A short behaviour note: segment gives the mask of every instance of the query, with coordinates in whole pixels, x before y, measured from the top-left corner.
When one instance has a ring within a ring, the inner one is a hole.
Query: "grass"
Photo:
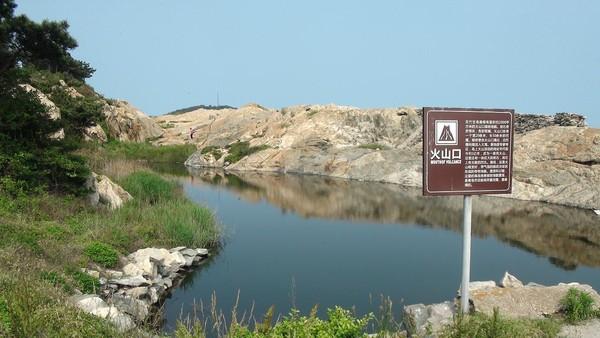
[[[114,211],[89,206],[85,198],[45,193],[30,195],[22,194],[15,197],[0,196],[0,336],[5,337],[77,337],[81,336],[100,337],[123,337],[138,336],[138,332],[122,334],[116,332],[111,324],[99,318],[85,314],[68,304],[68,298],[77,289],[84,293],[95,293],[100,288],[99,280],[80,270],[92,262],[108,267],[118,267],[118,253],[128,253],[148,246],[172,247],[181,245],[195,247],[214,247],[220,244],[220,232],[211,211],[192,202],[184,196],[181,186],[165,179],[150,170],[126,175],[119,181],[135,198]]]
[[[537,320],[525,319],[509,319],[501,316],[498,309],[494,309],[493,315],[489,316],[484,314],[478,313],[468,316],[458,315],[452,324],[444,328],[439,337],[450,338],[464,338],[468,337],[489,338],[515,338],[556,337],[560,330],[560,322],[550,319]]]
[[[562,311],[567,322],[571,324],[575,324],[592,318],[600,317],[600,310],[594,309],[595,304],[594,300],[589,293],[574,288],[570,288],[565,296],[561,301]]]
[[[100,242],[95,241],[87,245],[84,251],[85,255],[92,261],[101,265],[108,268],[112,268],[116,266],[118,262],[118,258],[119,254],[113,247],[107,244]]]
[[[239,141],[226,146],[229,152],[227,156],[225,157],[224,161],[232,164],[237,162],[243,158],[252,154],[269,148],[269,146],[265,144],[258,146],[250,146],[248,141],[243,142]]]
[[[299,310],[294,309],[287,315],[273,323],[274,307],[270,308],[260,321],[255,321],[254,325],[250,325],[251,318],[238,319],[234,308],[231,321],[227,323],[222,313],[216,313],[213,306],[211,306],[211,322],[208,326],[208,320],[204,322],[196,318],[190,321],[178,321],[174,335],[178,338],[204,338],[208,329],[213,336],[236,338],[275,338],[296,337],[300,338],[317,337],[336,337],[345,338],[366,337],[366,327],[373,319],[372,313],[362,317],[356,317],[351,311],[337,306],[327,310],[327,319],[320,319],[317,315],[317,306],[313,307],[308,315],[302,315]]]
[[[103,144],[97,144],[91,143],[87,144],[81,152],[93,162],[103,162],[116,159],[139,160],[155,162],[183,163],[191,155],[196,151],[196,147],[190,144],[178,145],[168,145],[156,146],[148,142],[135,143],[133,142],[123,142],[115,140],[111,140]],[[92,163],[93,168],[95,163]]]
[[[217,160],[219,160],[222,156],[222,152],[220,148],[216,146],[208,146],[206,147],[205,147],[201,150],[201,154],[210,154]]]
[[[387,146],[375,143],[370,143],[368,144],[362,144],[358,146],[358,147],[362,149],[377,150],[386,150],[390,148]]]

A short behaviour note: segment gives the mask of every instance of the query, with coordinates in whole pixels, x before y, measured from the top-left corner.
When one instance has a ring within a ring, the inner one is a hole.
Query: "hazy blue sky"
[[[547,0],[511,1],[294,1],[222,1],[76,0],[17,0],[19,13],[25,13],[33,19],[67,19],[79,44],[75,56],[91,63],[97,70],[90,82],[97,90],[110,97],[127,99],[146,112],[153,115],[196,104],[215,104],[218,90],[221,104],[239,105],[254,102],[273,107],[307,103],[334,103],[364,107],[421,106],[425,105],[511,108],[531,113],[578,112],[587,116],[591,125],[600,126],[600,1],[551,1]]]

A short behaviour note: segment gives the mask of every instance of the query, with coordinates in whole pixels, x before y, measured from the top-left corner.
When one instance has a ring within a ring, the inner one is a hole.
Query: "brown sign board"
[[[507,109],[439,108],[425,107],[423,111],[423,195],[465,195],[488,194],[508,194],[512,192],[513,143],[513,136],[514,110]]]

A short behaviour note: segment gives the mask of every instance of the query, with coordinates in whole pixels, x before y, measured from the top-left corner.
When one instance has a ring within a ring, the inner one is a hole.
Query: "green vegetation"
[[[493,315],[489,316],[479,313],[468,316],[459,315],[455,318],[454,322],[443,330],[441,337],[448,338],[463,338],[470,337],[493,338],[513,338],[556,337],[560,329],[560,324],[558,321],[549,319],[539,320],[517,319],[511,319],[503,318],[499,313],[498,309],[495,309]]]
[[[372,314],[359,318],[354,317],[350,311],[339,307],[327,310],[328,320],[322,320],[316,316],[316,306],[308,316],[301,315],[299,310],[294,309],[280,321],[271,326],[273,311],[273,307],[268,311],[263,321],[257,324],[254,330],[250,329],[247,325],[243,325],[234,320],[225,331],[228,332],[218,335],[234,338],[274,338],[297,337],[338,337],[343,338],[366,337],[365,331],[368,324],[373,318]],[[190,325],[186,325],[180,321],[177,325],[175,336],[179,338],[200,338],[205,337],[205,329],[200,321],[196,320]]]
[[[26,275],[18,276],[21,278],[10,277],[4,274],[0,274],[0,289],[3,293],[0,297],[0,336],[5,337],[116,337],[123,336],[106,320],[83,312],[69,305],[65,300],[68,295],[63,290],[55,288],[49,288],[49,284],[45,280],[31,278]]]
[[[101,265],[108,268],[112,268],[116,266],[118,261],[118,257],[119,253],[111,246],[107,244],[100,242],[93,242],[88,244],[84,251],[86,256],[92,261]]]
[[[215,247],[220,242],[220,233],[211,211],[185,199],[180,185],[164,179],[152,172],[144,171],[125,176],[120,182],[135,197],[117,210],[99,209],[91,207],[84,198],[72,195],[60,195],[55,193],[21,194],[14,198],[0,193],[0,284],[1,294],[0,305],[0,336],[40,336],[34,332],[43,332],[45,336],[80,336],[93,331],[92,336],[120,336],[112,331],[112,326],[98,318],[86,315],[68,305],[67,298],[77,289],[85,293],[96,293],[100,286],[99,280],[79,270],[91,261],[109,267],[115,267],[118,263],[118,252],[130,253],[140,248],[151,246],[172,247],[181,245],[201,247]],[[26,299],[20,286],[22,280],[26,281],[32,295]],[[55,321],[61,325],[44,322],[48,319],[55,320],[55,316],[62,316]]]
[[[247,141],[242,142],[238,141],[227,146],[229,153],[225,158],[225,162],[229,162],[230,164],[235,163],[247,156],[252,154],[269,148],[269,146],[265,144],[258,146],[253,146],[251,147]]]
[[[375,143],[370,143],[368,144],[362,144],[358,146],[358,147],[362,149],[379,150],[386,150],[390,148],[387,146]]]
[[[89,144],[85,145],[81,153],[87,157],[93,162],[105,162],[109,160],[121,159],[126,160],[141,160],[151,162],[183,163],[191,155],[196,151],[196,147],[190,144],[180,145],[168,145],[156,146],[148,142],[139,143],[123,142],[111,140],[104,144]]]
[[[594,309],[595,302],[589,293],[574,288],[570,288],[565,296],[561,301],[562,311],[567,322],[573,324],[596,317],[600,317],[600,311]]]
[[[210,154],[216,159],[214,160],[219,160],[222,156],[222,152],[220,148],[216,146],[206,146],[208,147],[204,147],[201,151],[201,154]]]
[[[90,77],[94,70],[87,63],[73,59],[69,52],[77,46],[77,42],[68,33],[68,25],[65,21],[57,22],[45,20],[41,23],[35,23],[23,15],[15,16],[14,11],[16,4],[11,0],[3,0],[0,4],[0,178],[0,189],[3,193],[15,195],[19,193],[41,189],[82,194],[82,184],[90,173],[83,158],[72,153],[78,147],[82,138],[81,131],[85,128],[95,124],[101,120],[100,106],[94,97],[71,97],[59,83],[59,79],[67,79],[67,82],[81,84],[84,79]],[[61,112],[61,119],[53,119],[48,108],[41,103],[36,93],[29,91],[21,84],[32,83],[57,104]],[[64,131],[64,139],[55,136]]]

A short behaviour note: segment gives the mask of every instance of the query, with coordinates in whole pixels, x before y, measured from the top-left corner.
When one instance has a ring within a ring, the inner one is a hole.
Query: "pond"
[[[392,300],[394,313],[399,317],[403,305],[418,303],[435,303],[453,299],[460,285],[462,244],[461,223],[462,197],[422,198],[420,190],[389,184],[343,180],[324,177],[260,173],[227,173],[215,171],[191,171],[191,176],[182,179],[186,194],[196,202],[214,209],[225,233],[224,246],[202,266],[189,275],[164,303],[164,330],[173,331],[177,319],[199,314],[200,303],[205,308],[216,299],[216,307],[228,313],[237,305],[237,315],[253,313],[258,320],[272,304],[277,314],[287,314],[292,306],[307,314],[316,303],[322,315],[325,309],[337,305],[355,309],[357,314],[378,313],[382,295]],[[600,291],[600,218],[591,211],[495,197],[474,197],[471,280],[499,280],[507,270],[523,281],[545,284],[574,281],[590,284]]]

